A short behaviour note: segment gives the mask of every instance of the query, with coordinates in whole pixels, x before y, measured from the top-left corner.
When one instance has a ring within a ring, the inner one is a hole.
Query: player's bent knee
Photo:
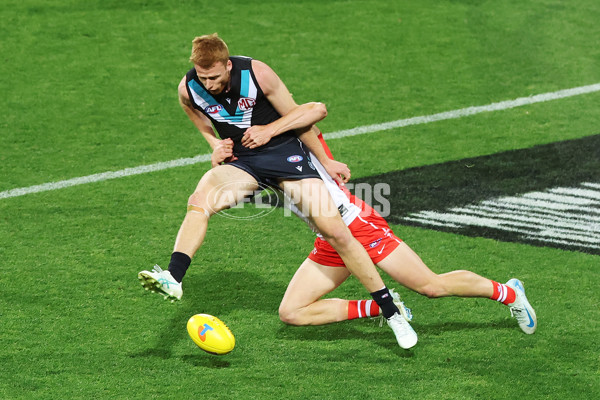
[[[195,213],[203,215],[210,219],[211,213],[211,209],[206,205],[206,201],[202,195],[198,192],[194,192],[188,199],[187,212],[190,213]]]
[[[281,305],[279,309],[279,317],[282,322],[288,325],[299,326],[306,325],[302,320],[300,310]]]
[[[347,229],[339,228],[335,228],[325,232],[322,231],[321,233],[323,237],[330,245],[336,249],[344,248],[350,245],[352,241],[352,237],[350,233]]]

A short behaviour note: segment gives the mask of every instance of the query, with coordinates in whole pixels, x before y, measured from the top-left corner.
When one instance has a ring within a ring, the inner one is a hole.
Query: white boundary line
[[[331,133],[325,135],[325,139],[333,139],[387,130],[403,127],[445,120],[454,119],[486,112],[499,111],[532,104],[570,97],[600,91],[600,83],[584,86],[552,92],[526,97],[519,98],[481,106],[476,106],[434,114],[426,116],[421,116],[378,124],[370,125]]]
[[[421,116],[398,120],[385,123],[369,125],[330,133],[324,135],[327,140],[383,131],[414,125],[423,124],[439,121],[459,118],[486,112],[505,110],[526,105],[591,93],[600,91],[600,83],[525,97],[490,104],[482,106],[474,106],[425,116]],[[129,168],[117,171],[100,173],[66,180],[13,189],[0,192],[0,199],[15,197],[41,192],[55,190],[73,186],[119,178],[205,162],[210,162],[211,154],[205,154],[190,158],[186,158]]]

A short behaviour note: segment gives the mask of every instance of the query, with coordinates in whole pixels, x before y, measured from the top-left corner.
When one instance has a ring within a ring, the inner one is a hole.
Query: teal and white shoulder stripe
[[[235,114],[230,115],[224,107],[207,91],[199,84],[196,81],[192,80],[188,83],[194,102],[204,109],[211,107],[221,107],[218,112],[211,113],[211,116],[217,121],[234,125],[241,129],[246,129],[250,127],[253,108],[243,110],[237,105]],[[241,97],[256,99],[257,89],[254,82],[251,78],[249,70],[241,70]]]

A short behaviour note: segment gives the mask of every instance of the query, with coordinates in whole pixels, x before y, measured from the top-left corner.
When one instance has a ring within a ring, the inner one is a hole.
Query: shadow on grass
[[[343,323],[320,326],[282,326],[277,333],[277,338],[282,340],[301,341],[338,342],[346,340],[354,340],[361,339],[375,344],[380,347],[397,353],[398,357],[409,358],[417,356],[419,344],[413,349],[405,350],[398,346],[392,333],[386,325],[379,328],[379,324],[374,322],[373,326],[363,325],[355,327],[350,326],[354,321],[343,322]],[[455,321],[431,323],[413,323],[412,325],[418,335],[427,336],[443,336],[445,332],[463,332],[468,335],[475,330],[479,331],[510,330],[519,330],[517,323],[510,318],[492,322],[475,322]]]
[[[442,332],[454,331],[485,330],[508,329],[520,329],[517,324],[517,322],[511,319],[504,319],[493,322],[479,322],[455,321],[431,323],[413,323],[412,325],[419,335],[419,333],[434,335],[439,335],[444,333]]]
[[[277,312],[278,303],[273,303],[272,299],[279,299],[285,288],[264,280],[257,274],[245,271],[204,271],[196,275],[191,275],[186,278],[183,285],[184,295],[181,301],[174,303],[165,302],[160,295],[149,292],[145,294],[147,298],[147,310],[141,310],[153,321],[149,323],[157,327],[156,331],[145,338],[147,348],[138,352],[128,354],[132,358],[149,358],[170,359],[178,356],[174,355],[173,348],[183,341],[191,342],[186,329],[187,322],[191,316],[201,313],[211,314],[221,318],[233,311],[241,309],[251,312],[260,311]],[[194,346],[193,350],[200,353],[181,356],[183,361],[192,365],[213,368],[224,368],[229,367],[229,362],[221,359],[217,356],[206,354]]]
[[[276,313],[281,298],[285,290],[285,286],[264,279],[261,275],[248,271],[225,271],[207,270],[190,277],[184,284],[185,300],[195,307],[195,313],[206,313],[218,316],[239,310],[259,311]]]
[[[406,350],[399,347],[391,330],[385,325],[379,329],[379,323],[374,321],[372,327],[366,327],[366,329],[376,328],[375,331],[370,332],[351,327],[352,321],[347,321],[336,324],[332,324],[320,326],[295,326],[283,325],[277,332],[276,337],[281,340],[300,341],[317,341],[325,343],[330,342],[338,344],[342,341],[349,341],[364,340],[373,343],[382,348],[395,352],[399,357],[410,358],[416,356],[412,350]],[[336,358],[339,358],[339,352],[336,350]],[[357,353],[353,350],[350,352],[355,355]]]
[[[228,361],[218,357],[220,356],[205,354],[198,354],[194,355],[185,355],[181,357],[184,362],[190,364],[195,367],[202,367],[216,369],[229,368],[232,364]]]
[[[156,313],[149,313],[149,317],[157,320],[153,325],[157,327],[156,331],[144,338],[146,346],[146,349],[134,353],[130,353],[128,357],[135,358],[156,358],[165,360],[174,358],[173,347],[182,340],[187,339],[188,334],[186,328],[187,321],[194,313],[191,309],[192,306],[182,302],[178,304],[160,304],[156,309]],[[149,303],[152,299],[157,302],[162,301],[158,295],[148,296]]]

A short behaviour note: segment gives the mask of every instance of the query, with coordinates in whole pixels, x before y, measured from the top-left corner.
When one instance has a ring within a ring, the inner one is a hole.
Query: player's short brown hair
[[[222,62],[226,65],[229,59],[229,51],[226,43],[219,37],[217,33],[212,33],[214,34],[196,37],[193,41],[192,50],[190,61],[202,68],[208,69],[218,62]]]

